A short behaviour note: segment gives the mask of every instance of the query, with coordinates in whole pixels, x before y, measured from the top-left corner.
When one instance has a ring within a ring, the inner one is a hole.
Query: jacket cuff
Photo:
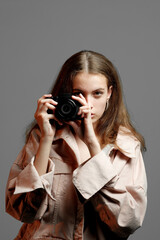
[[[33,163],[35,158],[34,156],[31,160],[31,161],[21,172],[15,180],[15,189],[14,194],[18,194],[30,192],[35,190],[41,188],[45,189],[49,196],[53,199],[54,199],[51,193],[51,190],[53,181],[54,165],[53,163],[49,158],[48,173],[45,174],[40,176],[39,175]],[[13,178],[12,182],[14,180]]]
[[[107,145],[100,153],[96,155],[88,161],[85,163],[81,165],[76,169],[74,170],[73,175],[73,183],[82,197],[86,199],[86,200],[90,198],[106,185],[113,186],[117,180],[118,178],[117,173],[112,164],[110,160],[110,159],[109,155],[114,146],[110,145]]]

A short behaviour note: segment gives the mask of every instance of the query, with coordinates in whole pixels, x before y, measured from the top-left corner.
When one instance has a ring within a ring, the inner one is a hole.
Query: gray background
[[[1,0],[0,5],[0,86],[0,132],[1,140],[0,144],[1,160],[0,175],[1,181],[0,188],[0,227],[1,239],[8,240],[13,239],[17,232],[21,224],[6,213],[4,209],[5,196],[5,188],[10,168],[18,153],[21,149],[24,143],[24,135],[26,127],[34,117],[34,113],[36,109],[36,100],[44,94],[48,92],[63,62],[74,53],[83,49],[91,49],[102,53],[110,59],[116,66],[119,70],[123,84],[125,99],[132,118],[137,128],[144,136],[146,140],[148,150],[144,156],[148,179],[148,207],[143,227],[138,230],[130,239],[138,240],[145,239],[145,240],[156,239],[159,234],[159,202],[160,198],[159,189],[159,174],[160,166],[159,162],[160,110],[159,106],[160,102],[160,83],[159,74],[160,66],[159,62],[160,58],[160,31],[159,27],[160,21],[160,0],[87,0],[83,1],[77,0]]]

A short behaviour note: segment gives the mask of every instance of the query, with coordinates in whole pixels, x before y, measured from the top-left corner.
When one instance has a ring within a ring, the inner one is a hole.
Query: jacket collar
[[[65,142],[68,146],[72,152],[74,154],[78,164],[79,165],[81,161],[80,160],[80,155],[78,146],[75,138],[71,130],[69,125],[64,125],[66,126],[62,127],[56,131],[56,133],[53,143],[56,142],[56,141],[61,139],[65,141]]]
[[[134,137],[128,129],[124,127],[120,127],[118,134],[117,133],[116,145],[113,145],[113,147],[116,151],[117,149],[120,151],[126,156],[130,158],[132,158],[136,157],[136,147],[140,145],[139,141]],[[77,159],[78,164],[78,166],[80,162],[80,158],[79,149],[77,145],[77,143],[73,134],[70,128],[70,126],[66,125],[65,126],[59,129],[56,133],[54,140],[55,141],[59,139],[63,139],[74,153]]]

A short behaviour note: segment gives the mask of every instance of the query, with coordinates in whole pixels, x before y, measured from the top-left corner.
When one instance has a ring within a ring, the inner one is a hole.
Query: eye
[[[102,94],[103,96],[103,92],[101,91],[95,91],[94,94],[95,97],[101,97]]]

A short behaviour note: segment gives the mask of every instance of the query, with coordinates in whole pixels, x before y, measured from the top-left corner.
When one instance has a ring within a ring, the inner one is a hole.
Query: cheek
[[[103,101],[97,101],[96,106],[96,108],[99,113],[103,113],[106,107],[106,101],[102,100]]]

